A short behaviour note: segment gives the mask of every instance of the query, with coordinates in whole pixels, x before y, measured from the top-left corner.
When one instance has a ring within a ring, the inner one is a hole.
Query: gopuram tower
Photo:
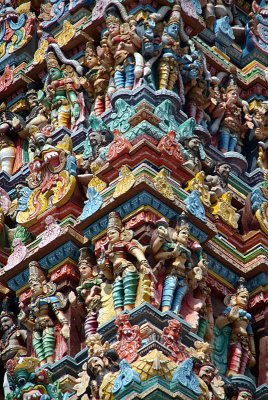
[[[268,4],[265,0],[0,0],[0,387],[1,400],[268,400],[268,48]]]

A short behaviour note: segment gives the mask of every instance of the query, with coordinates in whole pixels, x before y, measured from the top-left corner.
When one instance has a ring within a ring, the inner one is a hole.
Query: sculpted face
[[[190,149],[197,152],[198,150],[199,152],[199,149],[201,142],[198,138],[195,137],[190,140],[188,145]]]
[[[101,144],[102,140],[102,136],[100,132],[92,132],[91,134],[90,132],[89,139],[90,145],[93,147],[97,145]]]
[[[60,79],[62,76],[62,75],[61,71],[57,68],[53,68],[55,67],[49,69],[49,76],[50,76],[52,81]]]
[[[205,365],[201,367],[199,374],[200,378],[208,385],[210,384],[214,377],[215,369],[213,366]]]
[[[32,297],[36,297],[42,295],[43,293],[43,286],[40,282],[36,281],[32,281],[30,284],[31,292],[32,293]]]
[[[109,239],[110,243],[112,243],[112,244],[117,242],[118,240],[119,242],[120,236],[120,232],[117,230],[113,228],[109,228],[107,232],[107,235]]]
[[[34,106],[38,105],[38,103],[37,94],[35,93],[31,93],[27,95],[27,102],[30,108],[34,107]]]
[[[97,55],[92,52],[90,53],[88,53],[86,59],[88,68],[92,68],[98,65],[98,60]]]
[[[244,291],[243,291],[239,293],[238,293],[236,297],[236,301],[237,305],[243,308],[247,307],[249,297],[248,292]]]
[[[182,229],[178,232],[177,241],[185,245],[187,245],[189,237],[189,233],[188,229],[184,228]]]
[[[167,33],[174,39],[176,39],[178,37],[180,29],[180,27],[178,23],[173,23],[169,25],[166,29]]]
[[[227,164],[223,164],[219,166],[218,171],[219,175],[220,175],[225,178],[228,178],[231,170],[231,167]]]
[[[80,272],[81,278],[85,279],[93,277],[92,276],[92,265],[87,263],[83,263],[79,266],[79,270]]]
[[[238,98],[238,94],[236,90],[234,89],[232,90],[230,90],[227,94],[227,99],[231,99],[233,104],[235,104],[237,102]]]
[[[5,316],[1,318],[0,323],[1,326],[3,331],[5,331],[9,329],[13,324],[13,322],[12,318],[8,317],[9,316]]]
[[[107,26],[108,30],[110,34],[111,35],[113,36],[121,34],[120,33],[120,26],[119,22],[115,21],[111,22],[109,22]]]

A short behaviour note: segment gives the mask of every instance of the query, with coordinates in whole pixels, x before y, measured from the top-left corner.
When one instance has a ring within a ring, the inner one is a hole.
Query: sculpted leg
[[[128,272],[126,276],[123,278],[124,292],[124,309],[128,310],[133,309],[133,308],[135,304],[137,291],[138,283],[138,276],[137,272]]]
[[[121,278],[117,278],[114,283],[113,286],[113,292],[112,290],[114,305],[115,311],[117,315],[122,311],[123,311],[124,301],[124,291],[123,282]]]
[[[15,159],[16,151],[15,147],[11,146],[1,149],[0,152],[0,156],[1,170],[6,172],[10,175],[12,175],[12,172]]]
[[[177,277],[173,276],[169,275],[171,276],[167,276],[165,280],[164,285],[162,297],[162,304],[161,302],[162,311],[169,311],[171,308],[173,301],[174,294],[176,287],[178,279]]]
[[[175,290],[171,309],[173,312],[178,314],[180,312],[181,306],[182,301],[186,293],[188,288],[185,280],[183,279],[179,279],[177,284],[177,288]]]
[[[159,65],[159,78],[160,82],[159,85],[159,89],[167,89],[168,85],[169,76],[170,72],[170,66],[167,60],[163,59],[161,59]]]

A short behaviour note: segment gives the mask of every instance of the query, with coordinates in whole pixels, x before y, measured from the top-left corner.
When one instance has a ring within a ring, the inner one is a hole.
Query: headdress
[[[29,283],[33,282],[37,282],[41,283],[46,282],[46,277],[43,271],[40,267],[37,261],[31,261],[29,264]]]
[[[108,224],[107,229],[112,228],[113,228],[121,232],[123,228],[123,225],[119,213],[115,212],[111,212],[108,217]]]
[[[87,55],[88,54],[92,54],[96,55],[96,49],[94,43],[95,42],[93,38],[89,37],[86,46],[85,54]]]
[[[78,264],[80,265],[84,263],[91,264],[95,264],[94,256],[91,254],[87,247],[86,247],[79,249],[80,256],[79,254],[79,259]]]
[[[39,363],[38,359],[31,357],[19,357],[21,358],[16,358],[8,360],[6,364],[7,374],[12,377],[14,377],[17,371],[24,370],[25,370],[30,373],[33,373],[39,365]]]
[[[246,293],[248,295],[249,293],[245,285],[246,284],[246,280],[242,277],[240,277],[239,282],[238,280],[236,295],[237,295],[241,293]]]
[[[188,218],[185,213],[186,212],[182,212],[178,217],[177,215],[177,225],[176,227],[178,231],[182,231],[180,230],[185,229],[189,231],[190,231],[190,227],[189,225]]]
[[[50,51],[49,51],[46,56],[46,60],[47,66],[48,69],[55,68],[60,69],[60,66],[57,58],[54,52]]]
[[[227,93],[233,90],[238,91],[237,80],[236,81],[236,76],[235,74],[231,74],[229,80],[228,84],[226,88],[226,93]]]
[[[167,25],[170,25],[175,23],[179,23],[181,21],[180,6],[179,4],[175,4],[172,9],[172,12],[168,22]]]

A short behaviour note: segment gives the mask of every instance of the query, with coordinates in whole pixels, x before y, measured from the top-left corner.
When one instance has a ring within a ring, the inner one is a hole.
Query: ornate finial
[[[108,217],[108,224],[107,229],[112,228],[117,229],[115,230],[121,231],[123,227],[120,215],[116,212],[111,212]]]

